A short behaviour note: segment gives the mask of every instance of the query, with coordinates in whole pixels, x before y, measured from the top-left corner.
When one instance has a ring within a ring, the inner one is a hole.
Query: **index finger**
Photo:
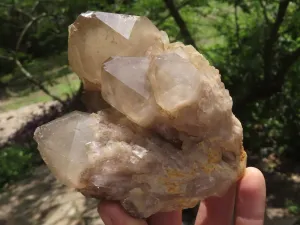
[[[141,219],[137,219],[132,217],[126,213],[119,203],[111,201],[104,201],[99,204],[98,209],[99,214],[105,225],[147,225],[146,221]]]
[[[266,189],[265,180],[263,175],[258,169],[249,167],[251,168],[247,168],[245,175],[238,183],[237,192],[235,218],[235,225],[263,225],[264,221],[264,217],[266,200]]]

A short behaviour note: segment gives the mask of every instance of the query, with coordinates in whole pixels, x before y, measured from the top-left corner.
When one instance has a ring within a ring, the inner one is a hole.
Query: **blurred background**
[[[36,127],[68,112],[75,110],[85,110],[82,100],[82,86],[77,77],[68,67],[67,50],[68,27],[82,11],[93,10],[140,15],[149,17],[159,29],[165,30],[169,34],[171,42],[176,40],[195,46],[221,72],[222,79],[232,95],[234,102],[233,111],[242,122],[244,129],[244,144],[249,156],[248,165],[260,168],[265,175],[268,189],[267,216],[266,224],[281,225],[298,224],[297,220],[300,216],[300,0],[294,0],[68,0],[0,0],[0,224],[74,224],[102,224],[95,210],[96,204],[93,200],[86,200],[79,194],[59,184],[51,175],[41,160],[32,137]],[[185,224],[191,224],[195,210],[186,210],[184,214]]]

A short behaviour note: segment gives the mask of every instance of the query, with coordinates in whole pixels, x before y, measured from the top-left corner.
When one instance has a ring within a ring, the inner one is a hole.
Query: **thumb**
[[[124,210],[118,203],[111,201],[105,201],[100,203],[98,207],[98,211],[105,225],[147,225],[147,223],[143,220],[134,218],[127,214]]]

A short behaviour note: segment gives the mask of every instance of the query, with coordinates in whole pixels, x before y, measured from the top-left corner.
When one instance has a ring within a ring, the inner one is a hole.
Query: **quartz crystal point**
[[[69,61],[73,71],[79,75],[89,89],[97,89],[101,87],[101,71],[104,63],[110,56],[125,56],[129,55],[140,56],[144,56],[149,47],[157,43],[161,42],[161,33],[152,23],[149,19],[145,17],[131,16],[100,12],[87,12],[80,15],[77,20],[73,24],[69,26],[69,49],[68,53]]]
[[[69,60],[72,68],[84,83],[85,90],[93,92],[89,101],[92,109],[102,109],[103,98],[110,107],[93,114],[74,112],[42,126],[37,129],[34,136],[43,159],[57,178],[67,185],[75,188],[86,196],[102,199],[120,201],[121,205],[133,216],[144,218],[161,211],[177,210],[195,206],[199,201],[211,196],[220,196],[243,175],[246,164],[246,154],[242,145],[243,133],[241,124],[232,112],[232,100],[221,79],[219,72],[192,46],[186,46],[180,42],[170,43],[167,34],[159,30],[145,17],[123,15],[100,12],[88,12],[80,15],[76,21],[69,27]]]

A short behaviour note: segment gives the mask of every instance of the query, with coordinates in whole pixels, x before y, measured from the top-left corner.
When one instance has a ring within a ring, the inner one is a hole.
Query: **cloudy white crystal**
[[[199,91],[200,85],[200,81],[201,77],[197,69],[186,59],[175,53],[171,53],[167,54],[163,54],[155,57],[153,61],[153,72],[150,74],[150,78],[154,96],[158,105],[164,110],[170,113],[175,112],[181,108],[193,102],[197,98]]]
[[[104,64],[104,70],[108,72],[108,73],[116,78],[124,84],[139,94],[146,99],[148,99],[150,95],[150,89],[147,77],[147,73],[150,65],[150,60],[146,57],[115,57],[110,60]]]
[[[243,134],[242,125],[232,112],[232,100],[222,81],[218,70],[211,66],[204,56],[191,46],[186,46],[180,42],[170,43],[167,34],[158,30],[147,18],[99,12],[88,12],[79,16],[69,29],[69,58],[71,67],[84,82],[86,90],[93,91],[95,98],[89,100],[89,108],[101,110],[103,103],[102,98],[112,107],[94,114],[73,113],[42,126],[35,133],[35,139],[38,143],[38,147],[45,161],[57,178],[67,185],[74,187],[85,195],[101,199],[116,200],[131,214],[137,217],[147,217],[159,211],[169,211],[192,207],[205,197],[222,195],[228,188],[242,176],[246,165],[246,154],[243,148]]]

